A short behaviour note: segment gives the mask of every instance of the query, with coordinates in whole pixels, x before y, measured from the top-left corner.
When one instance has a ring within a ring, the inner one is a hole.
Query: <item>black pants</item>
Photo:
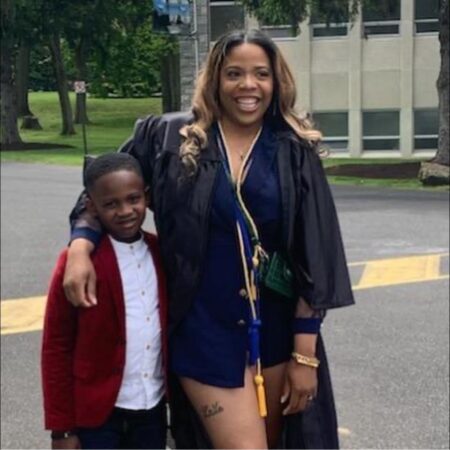
[[[77,432],[83,449],[165,449],[166,445],[167,419],[165,401],[163,400],[156,406],[149,410],[140,410],[136,411],[119,408],[115,408],[105,423],[99,427],[93,428],[79,428]]]

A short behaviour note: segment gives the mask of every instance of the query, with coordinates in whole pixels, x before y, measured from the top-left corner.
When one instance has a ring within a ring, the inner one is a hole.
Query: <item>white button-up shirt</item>
[[[116,402],[117,407],[134,410],[149,409],[155,406],[161,399],[164,393],[164,380],[162,362],[161,329],[158,300],[158,287],[155,266],[148,247],[142,236],[139,240],[132,243],[120,242],[109,236],[116,255],[121,276],[125,306],[126,342],[126,357],[122,382]]]

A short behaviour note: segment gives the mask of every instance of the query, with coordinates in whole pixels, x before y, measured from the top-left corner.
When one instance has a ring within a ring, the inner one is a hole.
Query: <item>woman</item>
[[[177,446],[205,447],[204,435],[189,429],[189,420],[198,418],[215,448],[273,448],[280,444],[294,448],[335,448],[338,444],[332,392],[319,331],[326,309],[353,304],[353,299],[334,205],[316,149],[322,135],[294,112],[296,92],[293,77],[281,53],[269,38],[256,31],[228,33],[216,42],[199,77],[193,101],[193,114],[173,114],[148,118],[138,123],[133,137],[121,148],[139,160],[151,191],[152,204],[168,281],[171,369],[183,390],[174,389],[173,402],[181,401],[184,392],[198,416],[188,416],[178,402],[172,409]],[[100,231],[84,211],[81,201],[72,216],[74,227],[65,280],[66,293],[75,304],[89,306],[95,299],[95,276],[88,256]],[[270,286],[262,266],[268,266],[282,286]],[[291,282],[288,270],[277,274],[276,267],[288,267],[295,277]]]

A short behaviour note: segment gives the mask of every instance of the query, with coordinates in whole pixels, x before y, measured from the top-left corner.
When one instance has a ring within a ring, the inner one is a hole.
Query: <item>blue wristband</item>
[[[98,231],[92,229],[88,227],[78,227],[73,229],[72,229],[70,238],[70,242],[71,242],[75,239],[80,238],[84,238],[90,241],[97,247],[102,237],[102,233]]]
[[[311,317],[313,318],[295,318],[293,322],[293,330],[294,334],[319,334],[322,322],[322,318]]]

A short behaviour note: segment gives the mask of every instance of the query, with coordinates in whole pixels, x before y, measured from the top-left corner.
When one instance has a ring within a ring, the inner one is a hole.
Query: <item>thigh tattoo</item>
[[[206,405],[202,406],[202,414],[204,418],[209,418],[219,414],[224,411],[224,409],[216,400],[216,402],[210,405]]]

